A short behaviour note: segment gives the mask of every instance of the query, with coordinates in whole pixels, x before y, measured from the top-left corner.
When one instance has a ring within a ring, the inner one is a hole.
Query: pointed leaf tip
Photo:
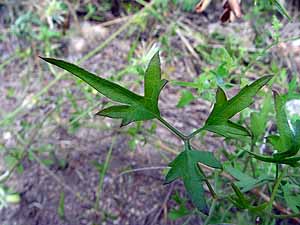
[[[141,96],[113,82],[95,75],[76,65],[62,60],[51,58],[45,58],[40,56],[40,58],[47,62],[57,66],[69,72],[82,80],[97,90],[97,91],[113,101],[123,104],[118,106],[110,107],[99,112],[97,115],[105,116],[113,118],[119,118],[123,120],[121,126],[124,126],[132,122],[154,119],[160,116],[160,112],[158,106],[158,99],[161,91],[167,82],[166,80],[161,79],[161,75],[159,54],[157,51],[150,61],[145,73],[145,95]]]
[[[260,89],[268,82],[272,79],[273,75],[268,75],[258,79],[249,85],[246,86],[240,90],[240,92],[229,100],[227,100],[226,94],[222,88],[218,87],[216,94],[216,101],[214,105],[213,109],[208,118],[205,124],[205,128],[210,131],[218,134],[225,137],[232,138],[237,138],[243,136],[251,136],[248,130],[240,125],[234,123],[229,120],[238,113],[248,107],[253,103],[253,98]]]
[[[172,182],[179,178],[183,180],[184,185],[189,197],[194,205],[197,209],[206,214],[209,212],[206,202],[205,197],[205,192],[203,186],[203,182],[205,178],[199,169],[197,163],[199,162],[208,166],[216,168],[222,168],[222,166],[213,155],[212,153],[204,151],[198,151],[190,149],[186,149],[180,153],[169,165],[171,168],[168,173],[165,180],[165,185]]]

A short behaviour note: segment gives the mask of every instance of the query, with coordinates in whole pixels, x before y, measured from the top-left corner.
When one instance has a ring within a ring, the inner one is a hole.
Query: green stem
[[[279,164],[276,163],[276,172],[275,179],[278,179],[279,173]]]
[[[190,144],[190,140],[188,139],[186,140],[184,140],[185,149],[190,150],[192,149]]]
[[[174,127],[161,117],[157,117],[158,120],[163,124],[176,135],[182,140],[185,141],[190,139],[185,135],[179,131],[179,130]]]
[[[251,166],[253,177],[255,177],[255,168],[253,164],[252,157],[249,155],[248,155],[244,165],[243,172],[246,172],[247,168],[249,164],[249,161]],[[251,134],[251,143],[250,152],[254,152],[255,141],[254,138],[253,134]]]
[[[251,156],[250,159],[250,164],[252,172],[254,179],[256,176],[256,169],[253,162],[253,158]],[[250,151],[253,152],[254,152],[255,142],[253,134],[251,134],[251,147]]]
[[[193,137],[202,131],[205,130],[205,126],[202,127],[196,130],[186,137],[189,139],[193,138]]]
[[[96,201],[94,205],[94,208],[97,210],[99,210],[100,206],[100,201],[102,190],[103,184],[104,182],[104,178],[108,169],[111,158],[113,147],[115,143],[115,136],[112,140],[112,142],[106,157],[105,162],[103,168],[103,169],[100,173],[99,183],[98,186],[96,194]]]
[[[283,171],[278,178],[277,178],[272,192],[269,203],[269,207],[271,210],[274,201],[275,199],[276,194],[279,188],[281,182],[285,174],[286,170],[285,168]]]
[[[216,200],[218,199],[218,197],[213,188],[209,182],[208,179],[205,179],[205,182],[213,198]]]
[[[204,177],[204,181],[206,184],[214,200],[215,200],[219,199],[218,195],[217,195],[212,186],[209,182],[205,174],[199,164],[197,164],[197,166],[199,170]]]
[[[252,157],[250,160],[250,164],[252,172],[253,179],[254,178],[256,178],[256,168],[253,162]]]
[[[215,210],[216,205],[217,201],[218,200],[214,199],[211,206],[208,217],[206,219],[204,223],[204,225],[210,224],[209,223],[212,217]]]

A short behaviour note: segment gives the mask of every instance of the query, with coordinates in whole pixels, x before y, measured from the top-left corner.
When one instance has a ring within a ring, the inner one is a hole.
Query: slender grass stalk
[[[203,224],[204,225],[208,225],[215,211],[217,201],[218,200],[214,199],[211,205],[208,217],[206,219]]]
[[[109,150],[107,154],[103,168],[100,174],[98,188],[97,187],[96,197],[96,201],[94,207],[97,210],[99,210],[100,204],[100,200],[103,186],[104,180],[104,178],[108,169],[111,158],[112,152],[115,142],[116,137],[113,137],[112,142],[110,146]]]

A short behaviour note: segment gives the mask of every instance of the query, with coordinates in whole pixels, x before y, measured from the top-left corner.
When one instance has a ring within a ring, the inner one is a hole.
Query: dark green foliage
[[[254,153],[248,151],[248,153],[252,155],[257,159],[267,162],[271,162],[279,164],[287,164],[294,167],[299,166],[300,156],[296,156],[300,149],[300,120],[297,120],[294,125],[290,126],[287,117],[285,110],[285,104],[286,102],[283,97],[276,92],[274,92],[274,101],[276,116],[276,122],[279,135],[271,135],[267,137],[267,141],[273,146],[274,150],[278,151],[273,154],[273,156],[265,156]]]
[[[235,182],[235,185],[240,188],[242,192],[246,192],[253,189],[263,185],[264,184],[271,180],[271,181],[274,180],[270,177],[266,175],[261,175],[260,177],[256,178],[254,178],[235,168],[228,164],[224,164],[226,165],[223,165],[224,170],[227,172],[236,179],[239,181]]]
[[[183,198],[180,197],[178,193],[177,193],[171,197],[177,203],[178,207],[175,209],[171,209],[168,214],[168,216],[171,220],[175,220],[186,216],[191,214],[192,213],[186,206],[187,199]]]
[[[254,141],[255,142],[264,134],[268,119],[268,115],[271,110],[272,105],[271,102],[271,95],[267,95],[263,103],[263,104],[262,108],[260,112],[252,112],[250,116],[250,126]]]
[[[242,126],[238,124],[231,121],[230,120],[233,116],[241,111],[246,108],[253,103],[253,98],[256,94],[273,76],[266,76],[257,80],[250,85],[248,85],[241,90],[238,94],[229,100],[228,101],[225,93],[222,88],[219,87],[216,94],[216,101],[213,109],[211,113],[208,118],[204,127],[205,129],[223,136],[232,138],[236,138],[240,136],[251,136],[248,130]]]
[[[300,195],[299,191],[300,191],[298,186],[288,183],[283,186],[283,193],[285,200],[287,203],[288,207],[294,211],[295,212],[299,212],[300,208]]]
[[[229,199],[235,206],[241,209],[246,209],[253,213],[260,214],[268,207],[268,203],[264,203],[260,205],[256,206],[252,206],[249,198],[248,200],[238,187],[233,183],[231,184],[233,191],[234,189],[235,196],[230,196]]]
[[[273,137],[271,142],[269,137],[268,139],[273,146],[276,150],[281,151],[278,153],[274,154],[274,157],[287,157],[291,156],[296,155],[299,150],[300,146],[299,141],[300,138],[299,133],[299,128],[300,120],[296,121],[294,129],[294,132],[291,128],[288,121],[285,110],[285,100],[276,92],[274,92],[274,98],[276,115],[276,119],[279,135],[280,136],[270,136]]]
[[[222,167],[218,160],[214,157],[212,153],[203,151],[192,150],[187,147],[169,164],[171,168],[168,173],[165,180],[165,184],[170,183],[179,178],[183,180],[186,189],[195,206],[201,211],[206,214],[208,214],[208,209],[206,203],[204,194],[204,190],[201,183],[206,179],[198,167],[198,163],[201,163],[211,167],[221,169]]]
[[[206,214],[210,213],[206,201],[205,192],[203,186],[203,181],[207,184],[212,195],[216,195],[213,190],[200,166],[201,164],[210,167],[218,169],[224,169],[238,181],[231,183],[234,195],[227,198],[239,208],[249,210],[250,212],[259,214],[265,210],[269,204],[263,203],[257,206],[250,205],[251,201],[243,195],[244,193],[274,180],[273,178],[263,174],[256,177],[252,177],[229,164],[222,165],[211,152],[195,150],[191,145],[190,141],[195,135],[204,130],[210,131],[225,137],[240,140],[246,137],[251,141],[251,151],[246,150],[249,154],[258,160],[279,164],[287,164],[291,166],[298,166],[299,156],[296,156],[300,146],[300,121],[296,121],[291,129],[284,109],[285,103],[284,99],[279,94],[274,93],[276,117],[279,135],[270,135],[267,139],[270,144],[279,152],[269,156],[260,155],[252,151],[255,146],[255,144],[264,133],[268,118],[268,114],[270,109],[270,98],[266,98],[261,112],[255,112],[251,114],[250,127],[251,131],[239,124],[231,121],[234,116],[252,104],[255,96],[263,86],[264,86],[271,80],[273,76],[265,76],[242,88],[238,94],[228,100],[224,90],[219,86],[216,93],[216,100],[213,109],[203,127],[189,135],[185,135],[169,124],[161,117],[158,105],[158,101],[160,93],[167,81],[161,78],[161,74],[159,53],[157,51],[150,61],[147,68],[144,72],[144,95],[139,95],[113,82],[95,75],[73,64],[60,60],[49,58],[42,58],[46,61],[66,70],[81,79],[94,88],[100,93],[112,100],[120,104],[109,107],[102,110],[97,114],[103,116],[122,119],[122,125],[126,125],[135,121],[141,121],[153,119],[157,119],[161,122],[184,142],[184,149],[169,165],[170,169],[167,174],[165,180],[166,185],[178,179],[182,180],[189,197],[198,210]],[[174,219],[189,215],[190,211],[185,207],[184,203],[180,203],[180,208],[169,215]],[[184,96],[179,106],[184,106],[194,98],[189,91],[186,97]],[[297,207],[294,203],[290,201],[294,208]]]
[[[104,109],[97,113],[97,115],[105,116],[113,118],[122,118],[122,126],[126,125],[134,121],[147,120],[160,117],[160,113],[158,107],[158,98],[161,90],[167,82],[166,80],[162,80],[161,76],[159,55],[158,52],[152,58],[146,71],[144,81],[145,81],[144,96],[140,96],[117,84],[103,78],[97,76],[73,64],[60,60],[48,58],[41,58],[46,61],[70,72],[90,85],[102,94],[114,101],[123,104],[121,105],[117,105]]]

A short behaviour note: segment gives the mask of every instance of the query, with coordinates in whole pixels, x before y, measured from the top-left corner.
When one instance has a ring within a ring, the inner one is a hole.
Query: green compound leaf
[[[295,145],[300,147],[300,120],[297,120],[293,126],[294,134],[295,139],[294,140]]]
[[[292,144],[291,140],[293,139],[293,133],[289,125],[286,113],[285,105],[285,101],[278,93],[274,91],[274,97],[276,116],[276,120],[278,131],[280,135],[280,139],[282,143],[282,145],[286,148],[290,148]]]
[[[211,167],[221,169],[222,167],[218,160],[214,156],[211,152],[193,150],[189,149],[186,149],[180,153],[169,165],[171,168],[168,173],[165,180],[165,184],[170,183],[179,178],[182,179],[187,192],[194,205],[203,213],[208,214],[208,207],[207,207],[202,184],[206,179],[205,177],[199,169],[197,163],[201,163]]]
[[[147,120],[160,117],[160,113],[158,107],[158,100],[160,92],[167,82],[167,81],[161,78],[159,51],[152,58],[145,72],[145,76],[144,81],[145,81],[144,96],[140,96],[117,84],[103,78],[97,76],[75,65],[62,60],[59,60],[51,58],[42,58],[42,59],[63,69],[73,74],[94,88],[100,93],[112,100],[122,104],[109,107],[97,113],[99,115],[114,118],[121,118],[122,122],[121,127],[135,121]]]
[[[289,165],[293,167],[300,167],[300,156],[296,156],[300,149],[300,120],[297,120],[293,126],[293,128],[290,127],[285,111],[285,99],[276,92],[274,92],[274,97],[276,117],[276,121],[279,135],[271,135],[267,137],[267,142],[271,144],[275,150],[279,151],[278,153],[274,153],[273,156],[266,156],[258,154],[248,151],[247,152],[255,158],[261,161],[274,163],[279,164],[285,164]]]
[[[300,165],[299,160],[300,162],[300,156],[288,157],[282,158],[278,158],[271,156],[267,156],[261,155],[247,150],[243,150],[245,151],[249,154],[253,156],[255,158],[261,161],[272,163],[281,164],[285,164],[289,165],[293,167],[299,167]]]
[[[225,121],[217,125],[213,125],[205,126],[206,130],[213,132],[225,137],[232,138],[238,138],[242,136],[250,136],[250,135],[247,129],[240,125],[228,120],[229,121]]]
[[[274,99],[275,105],[276,119],[277,127],[279,135],[271,135],[267,137],[267,141],[274,147],[274,149],[279,151],[280,152],[274,154],[274,158],[281,159],[287,158],[288,157],[295,156],[298,152],[300,148],[300,121],[298,120],[295,124],[293,128],[290,127],[285,110],[285,104],[286,102],[283,97],[278,94],[278,93],[274,91]]]
[[[261,204],[257,206],[252,206],[250,200],[246,198],[244,194],[241,191],[238,186],[237,186],[233,183],[231,183],[232,189],[234,190],[235,194],[235,196],[229,196],[229,200],[236,206],[241,209],[248,209],[250,212],[255,213],[263,213],[264,210],[268,207],[268,203],[266,202]]]
[[[231,121],[229,119],[253,103],[253,98],[256,94],[263,86],[269,82],[272,77],[270,74],[269,76],[265,76],[257,80],[250,85],[248,85],[241,90],[238,94],[229,100],[228,101],[224,91],[219,87],[216,94],[216,102],[212,111],[208,118],[204,127],[205,129],[218,134],[225,137],[233,138],[237,138],[241,136],[251,136],[248,130],[242,126]]]

